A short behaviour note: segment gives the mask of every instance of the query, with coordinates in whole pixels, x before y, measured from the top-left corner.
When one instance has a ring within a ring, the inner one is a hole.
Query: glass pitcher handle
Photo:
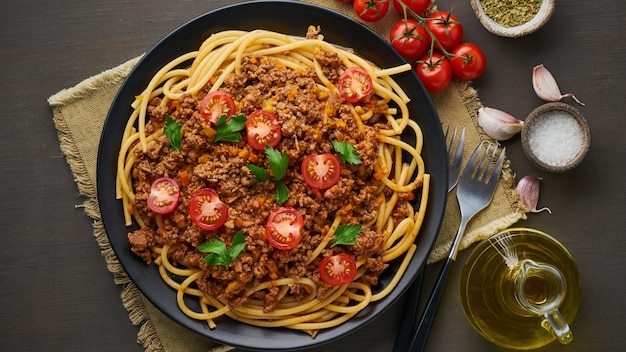
[[[566,321],[563,317],[558,309],[555,309],[551,311],[544,314],[544,320],[542,321],[542,325],[546,330],[550,331],[561,344],[569,344],[573,339],[573,335],[571,331],[569,326]]]

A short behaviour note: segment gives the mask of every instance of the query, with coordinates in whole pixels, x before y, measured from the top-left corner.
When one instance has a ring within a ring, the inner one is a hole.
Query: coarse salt
[[[582,129],[578,122],[573,116],[566,112],[557,110],[545,113],[542,117],[536,120],[529,131],[529,145],[532,152],[540,160],[549,165],[557,167],[565,166],[575,158],[582,149],[584,138]]]

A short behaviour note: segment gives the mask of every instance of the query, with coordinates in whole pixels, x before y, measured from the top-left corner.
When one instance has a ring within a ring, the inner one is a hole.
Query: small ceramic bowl
[[[534,32],[543,26],[550,18],[554,12],[555,0],[543,0],[537,14],[527,22],[520,25],[509,27],[503,25],[497,22],[486,14],[481,4],[481,0],[470,0],[474,13],[483,26],[490,32],[500,36],[509,37],[520,37]]]
[[[568,104],[557,102],[542,104],[531,112],[525,120],[521,133],[521,141],[523,150],[528,159],[538,168],[546,172],[560,173],[568,171],[579,165],[589,150],[591,141],[590,131],[586,120],[578,109]]]

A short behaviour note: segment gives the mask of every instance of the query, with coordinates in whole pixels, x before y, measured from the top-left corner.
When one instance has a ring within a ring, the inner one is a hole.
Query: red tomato
[[[339,160],[335,155],[327,153],[322,154],[316,154],[305,157],[302,163],[302,174],[305,181],[310,187],[317,189],[327,189],[337,183],[340,177],[340,164]]]
[[[188,204],[188,210],[192,220],[201,230],[212,231],[217,229],[225,223],[228,218],[228,206],[220,200],[218,194],[212,189],[206,187],[195,192],[191,197]]]
[[[436,11],[428,16],[428,20],[426,21],[426,25],[430,30],[434,36],[445,50],[450,50],[461,42],[464,33],[464,29],[462,24],[457,17],[446,11]]]
[[[450,62],[452,70],[459,78],[466,80],[473,80],[479,78],[484,73],[487,64],[485,55],[481,49],[475,44],[466,42],[458,45],[452,49],[451,54]]]
[[[417,62],[415,69],[418,76],[426,88],[428,92],[437,92],[446,88],[450,83],[452,76],[452,70],[448,59],[439,53],[433,53],[431,58],[427,55]]]
[[[388,11],[389,5],[389,0],[353,0],[353,8],[356,15],[361,19],[368,22],[373,22],[377,21],[381,19],[385,16]]]
[[[147,199],[147,206],[152,211],[159,214],[166,214],[172,212],[176,207],[178,203],[180,195],[179,187],[175,180],[163,177],[165,178],[159,178],[154,181],[151,186],[151,191]]]
[[[357,271],[355,260],[348,254],[343,253],[324,258],[320,263],[319,268],[320,279],[327,284],[335,286],[340,286],[351,282],[355,278]]]
[[[235,103],[233,99],[229,94],[220,91],[216,91],[208,94],[203,98],[199,105],[199,110],[204,119],[208,122],[215,124],[222,115],[226,115],[227,119],[234,115],[236,111]]]
[[[278,120],[278,118],[274,113],[264,109],[260,109],[250,114],[246,120],[247,140],[251,147],[257,150],[265,150],[266,145],[274,147],[278,144],[282,136],[281,124]]]
[[[290,207],[281,207],[272,212],[269,217],[266,226],[266,236],[269,243],[277,249],[288,250],[297,246],[301,239],[304,221],[302,216],[298,210]]]
[[[345,70],[338,80],[339,91],[343,99],[351,103],[357,102],[363,98],[368,97],[373,91],[373,82],[367,71],[359,67],[352,67]]]
[[[421,56],[427,49],[430,41],[430,37],[426,30],[417,20],[408,18],[406,21],[404,19],[400,20],[394,24],[390,32],[390,41],[393,47],[407,60],[414,60]]]
[[[402,16],[404,16],[404,9],[400,3],[402,3],[408,7],[412,11],[416,14],[419,15],[423,14],[430,6],[432,0],[393,0],[393,4],[397,12]],[[408,17],[411,17],[412,13],[408,12]]]

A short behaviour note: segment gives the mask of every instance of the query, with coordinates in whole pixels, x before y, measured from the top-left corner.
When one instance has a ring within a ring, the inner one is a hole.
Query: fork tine
[[[503,147],[501,151],[498,159],[489,179],[487,183],[492,183],[497,182],[501,172],[503,165],[505,157],[506,147]]]
[[[458,126],[454,128],[454,132],[450,138],[448,137],[450,133],[450,126],[448,126],[446,130],[445,137],[449,144],[447,150],[448,172],[449,170],[448,183],[448,192],[450,192],[456,185],[459,179],[460,169],[463,153],[465,138],[465,127],[462,128],[459,137],[457,141],[457,135],[459,128]],[[456,142],[456,149],[453,149],[455,145]]]

